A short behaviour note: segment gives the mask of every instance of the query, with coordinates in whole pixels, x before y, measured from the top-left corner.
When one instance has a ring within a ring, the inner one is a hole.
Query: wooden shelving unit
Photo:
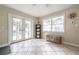
[[[41,39],[41,24],[36,24],[35,27],[35,38],[40,39]]]

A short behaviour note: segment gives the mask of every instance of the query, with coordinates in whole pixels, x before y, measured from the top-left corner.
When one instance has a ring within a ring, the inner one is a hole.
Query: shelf
[[[40,24],[36,24],[35,27],[35,38],[41,38],[41,25]]]

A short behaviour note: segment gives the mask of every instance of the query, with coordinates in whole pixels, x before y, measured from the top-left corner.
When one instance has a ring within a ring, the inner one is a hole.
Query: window
[[[43,21],[43,31],[51,31],[51,19],[46,19],[44,20]]]
[[[63,27],[64,23],[64,17],[63,16],[59,16],[61,17],[52,18],[52,31],[55,32],[64,32],[64,25]]]
[[[64,16],[61,16],[53,18],[43,20],[43,31],[47,31],[58,32],[64,32]]]

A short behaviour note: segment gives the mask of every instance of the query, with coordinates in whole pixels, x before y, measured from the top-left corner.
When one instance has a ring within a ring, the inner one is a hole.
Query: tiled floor
[[[46,41],[42,39],[30,39],[32,40],[23,41],[18,43],[12,44],[10,48],[11,48],[11,53],[8,55],[79,55],[79,48],[74,47],[66,45],[62,45],[49,42]]]

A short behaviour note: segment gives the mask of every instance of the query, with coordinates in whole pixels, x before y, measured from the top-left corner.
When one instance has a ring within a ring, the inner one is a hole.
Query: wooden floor
[[[49,42],[46,41],[42,39],[32,39],[30,40],[24,41],[17,43],[13,44],[10,46],[11,50],[11,53],[8,55],[79,55],[79,48],[74,47],[66,45],[62,45]]]

